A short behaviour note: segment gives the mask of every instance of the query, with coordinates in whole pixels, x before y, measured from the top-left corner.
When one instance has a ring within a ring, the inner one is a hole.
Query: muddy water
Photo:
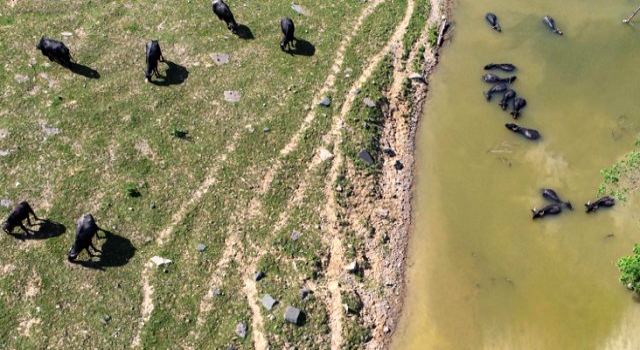
[[[588,216],[583,204],[594,197],[602,177],[599,172],[632,148],[640,129],[640,21],[635,29],[620,22],[638,6],[631,1],[569,0],[560,1],[459,0],[454,11],[454,39],[444,50],[437,70],[430,83],[431,90],[418,141],[417,197],[415,203],[415,224],[409,250],[408,291],[403,317],[394,338],[393,349],[436,349],[441,350],[488,349],[640,349],[640,306],[619,283],[615,260],[630,253],[634,242],[640,242],[638,205],[630,202]],[[517,124],[541,131],[542,141],[530,142],[503,127],[512,117],[497,106],[499,96],[489,103],[481,94],[491,86],[481,81],[484,63],[509,61],[519,67],[513,88],[529,102]],[[559,216],[532,222],[530,208],[546,204],[538,191],[548,186],[573,203],[576,211],[565,211]],[[482,18],[487,11],[496,12],[504,32],[492,32]],[[544,14],[552,15],[565,36],[551,34],[540,20]]]

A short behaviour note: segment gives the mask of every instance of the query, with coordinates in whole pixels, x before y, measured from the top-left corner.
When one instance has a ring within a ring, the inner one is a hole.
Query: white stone
[[[324,162],[333,158],[333,154],[330,151],[325,148],[321,148],[319,151],[319,156],[320,160]]]
[[[167,264],[171,264],[172,262],[171,260],[167,259],[158,256],[154,256],[149,260],[158,266],[166,265]]]

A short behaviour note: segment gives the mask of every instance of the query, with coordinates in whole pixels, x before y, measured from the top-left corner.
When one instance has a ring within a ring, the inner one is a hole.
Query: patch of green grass
[[[437,43],[438,35],[438,26],[434,24],[435,25],[430,26],[428,30],[428,41],[429,45],[431,48],[435,48]]]
[[[407,59],[411,50],[416,42],[420,37],[422,31],[426,25],[431,9],[431,3],[427,0],[416,0],[414,4],[415,9],[413,13],[404,36],[403,39],[403,59]]]
[[[626,202],[628,195],[634,193],[638,188],[638,184],[640,181],[640,150],[632,150],[624,156],[616,163],[609,168],[602,169],[601,173],[603,177],[603,182],[598,186],[597,195],[603,195],[607,194]],[[639,145],[637,141],[636,146]]]

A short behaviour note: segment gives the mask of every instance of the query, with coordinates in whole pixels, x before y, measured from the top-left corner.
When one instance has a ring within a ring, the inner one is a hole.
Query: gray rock
[[[196,247],[196,249],[200,252],[201,252],[205,251],[206,247],[206,245],[202,244],[198,244]]]
[[[272,310],[272,309],[278,302],[278,301],[268,294],[263,297],[262,302],[263,306],[268,310]]]
[[[11,200],[5,198],[0,200],[0,205],[6,208],[10,208],[12,204]]]
[[[300,289],[299,294],[301,299],[305,299],[310,295],[312,294],[312,291],[308,289],[302,288],[304,289]]]
[[[222,65],[228,63],[229,61],[229,55],[224,53],[212,53],[214,54],[210,54],[210,56],[214,62],[218,65]]]
[[[263,129],[263,133],[265,133],[265,134],[270,132],[270,128],[266,127]]]
[[[362,149],[359,153],[358,156],[360,159],[368,165],[373,165],[374,163],[374,161],[371,155],[366,149]]]
[[[319,104],[319,105],[327,107],[329,107],[331,103],[330,99],[328,97],[324,97]]]
[[[394,162],[394,168],[398,171],[402,170],[404,167],[404,166],[399,160],[396,160],[395,164]]]
[[[292,9],[297,13],[301,15],[307,15],[307,11],[305,8],[298,4],[292,3],[291,6]]]
[[[221,296],[222,294],[221,290],[219,289],[215,289],[217,290],[214,290],[213,294],[217,296]]]
[[[300,237],[300,233],[298,231],[294,230],[293,230],[291,234],[291,239],[295,241]]]
[[[154,202],[150,205],[150,209],[152,209],[152,210],[157,208],[156,203]]]
[[[376,210],[376,215],[381,218],[388,218],[389,214],[389,210],[380,208]]]
[[[367,97],[365,97],[363,101],[366,106],[372,108],[376,107],[376,103],[374,101]]]
[[[354,260],[354,261],[349,264],[346,267],[345,265],[345,270],[348,272],[352,273],[357,271],[358,267],[357,261]]]
[[[265,273],[261,271],[259,271],[254,274],[254,279],[255,281],[259,281],[265,277]]]
[[[107,315],[105,315],[101,320],[102,323],[106,325],[107,324],[111,321],[111,316]]]
[[[241,322],[236,325],[235,333],[242,338],[246,338],[247,334],[247,326],[243,323]]]
[[[285,321],[298,325],[300,325],[300,324],[302,320],[302,313],[299,309],[292,306],[288,306],[286,310],[284,316]]]
[[[224,99],[229,102],[239,102],[240,100],[241,95],[239,91],[224,91]]]
[[[424,78],[422,74],[418,73],[411,73],[408,77],[410,80],[424,82]]]
[[[325,148],[321,148],[319,151],[319,157],[322,162],[323,160],[323,162],[333,158],[334,156],[330,151]]]
[[[395,151],[391,148],[390,147],[386,147],[382,149],[383,152],[390,157],[395,157],[396,155]]]
[[[238,349],[234,346],[229,346],[225,349],[228,350],[236,350]]]

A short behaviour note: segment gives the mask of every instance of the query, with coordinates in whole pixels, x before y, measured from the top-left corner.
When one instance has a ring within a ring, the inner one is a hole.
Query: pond
[[[441,53],[440,62],[430,82],[430,90],[418,138],[414,225],[409,247],[407,293],[402,319],[394,338],[393,349],[436,349],[440,350],[487,349],[640,349],[640,305],[618,281],[617,258],[630,254],[634,243],[640,242],[638,205],[630,201],[587,215],[583,204],[594,199],[602,177],[599,170],[609,167],[633,148],[640,131],[640,74],[638,68],[640,53],[640,16],[634,27],[620,23],[639,5],[631,1],[606,2],[591,0],[550,1],[458,0],[453,11],[453,37]],[[543,138],[532,142],[504,127],[515,120],[498,106],[500,95],[487,102],[482,94],[492,86],[481,80],[485,63],[514,63],[518,69],[512,73],[493,71],[498,76],[518,75],[511,87],[528,102],[516,124],[538,130]],[[562,199],[571,201],[575,211],[565,210],[558,216],[532,221],[531,208],[549,204],[540,194],[542,188],[554,188]],[[502,28],[502,34],[491,30],[483,15],[494,11]],[[554,35],[542,22],[543,15],[551,15],[564,36]]]

